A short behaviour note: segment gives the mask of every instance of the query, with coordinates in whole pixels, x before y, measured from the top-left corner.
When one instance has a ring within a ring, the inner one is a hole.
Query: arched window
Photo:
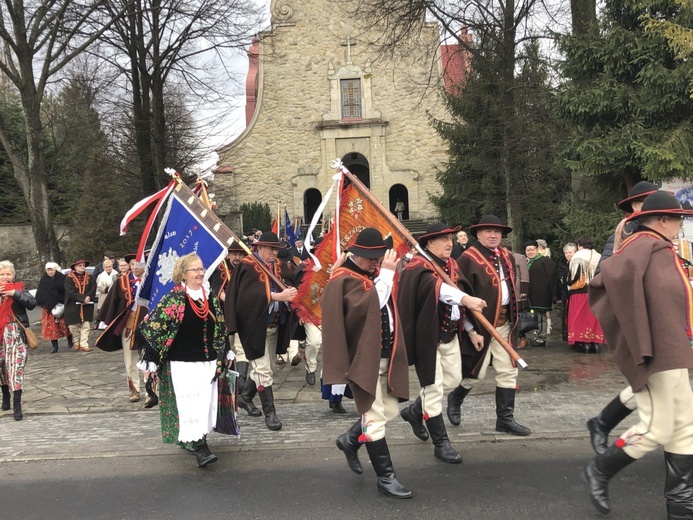
[[[304,221],[307,225],[311,222],[315,213],[319,207],[322,201],[322,197],[321,193],[318,189],[314,188],[309,188],[304,192],[303,197],[304,217]]]
[[[370,172],[369,163],[366,157],[360,153],[356,152],[351,152],[342,157],[342,162],[352,174],[358,178],[366,187],[370,189]],[[345,183],[346,186],[349,183]]]

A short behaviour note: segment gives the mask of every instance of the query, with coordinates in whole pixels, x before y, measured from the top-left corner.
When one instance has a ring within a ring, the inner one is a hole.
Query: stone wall
[[[45,262],[50,259],[39,259],[31,225],[0,225],[0,260],[10,260],[15,266],[17,273],[17,279],[22,281],[32,288],[36,286],[39,278],[43,275]],[[63,226],[56,226],[55,229],[62,247],[68,243],[67,229]]]
[[[435,217],[436,211],[428,198],[440,189],[434,174],[446,159],[446,147],[430,124],[429,114],[440,117],[445,114],[440,92],[440,63],[438,51],[438,27],[427,23],[416,45],[402,48],[395,58],[381,57],[369,43],[369,36],[342,10],[344,3],[324,0],[275,0],[272,4],[272,31],[260,37],[257,106],[249,126],[236,140],[219,150],[219,166],[234,173],[218,173],[214,186],[221,215],[227,213],[245,202],[265,202],[274,208],[278,200],[287,205],[290,215],[303,216],[303,195],[308,188],[317,188],[324,196],[332,181],[331,162],[352,152],[362,154],[369,162],[371,190],[387,207],[390,187],[398,183],[407,187],[409,218]],[[359,121],[341,121],[339,79],[361,78],[363,118]]]

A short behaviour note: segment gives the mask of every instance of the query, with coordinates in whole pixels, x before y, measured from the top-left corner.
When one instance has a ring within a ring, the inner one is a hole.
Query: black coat
[[[40,280],[36,294],[36,300],[38,305],[50,311],[59,303],[64,303],[65,299],[65,275],[59,271],[56,271],[53,277],[44,274]]]
[[[68,275],[65,280],[65,306],[64,317],[66,325],[76,325],[86,321],[87,322],[93,321],[94,309],[95,305],[93,304],[96,292],[96,282],[93,276],[88,273],[84,273],[87,278],[85,288],[82,293],[78,290],[72,277]],[[88,295],[92,304],[81,305],[77,302],[83,302]]]
[[[528,297],[531,307],[535,309],[548,310],[552,309],[553,300],[553,296],[556,274],[556,265],[549,257],[542,257],[534,260],[529,268],[530,279]]]
[[[15,291],[13,297],[12,310],[15,315],[22,324],[23,326],[28,328],[30,324],[26,310],[33,310],[37,304],[36,299],[26,290],[21,291]]]

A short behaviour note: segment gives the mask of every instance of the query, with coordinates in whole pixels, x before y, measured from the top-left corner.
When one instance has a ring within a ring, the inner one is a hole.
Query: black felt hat
[[[125,254],[123,258],[124,258],[125,262],[129,264],[132,260],[136,259],[137,255],[133,253],[129,253],[131,254]]]
[[[90,265],[90,262],[86,260],[82,259],[78,259],[71,263],[70,265],[71,269],[75,270],[74,269],[74,267],[78,264],[82,263],[85,264],[85,268],[86,267]]]
[[[682,216],[689,217],[693,216],[693,210],[687,209],[683,209],[675,195],[669,192],[660,190],[653,193],[645,198],[641,211],[628,217],[627,221],[638,219],[651,216]]]
[[[392,237],[383,238],[381,232],[374,228],[365,228],[360,232],[355,241],[347,250],[349,252],[357,256],[370,259],[383,257],[386,251],[392,248]]]
[[[497,216],[493,215],[484,215],[477,224],[470,226],[469,230],[472,235],[476,237],[477,231],[481,229],[490,228],[500,229],[504,235],[511,232],[512,228],[506,225],[502,224],[500,220]]]
[[[428,241],[430,240],[444,235],[457,233],[461,228],[461,225],[454,228],[451,228],[446,224],[442,222],[438,222],[428,227],[425,233],[418,238],[418,242],[421,247],[425,247]]]
[[[277,236],[274,232],[268,231],[262,233],[258,241],[253,244],[256,246],[265,246],[272,247],[280,249],[282,248],[286,248],[288,244],[280,242]]]
[[[245,253],[246,251],[238,241],[234,240],[232,244],[228,246],[227,251],[230,252],[241,252]]]
[[[623,211],[629,213],[633,213],[632,202],[640,201],[644,201],[647,196],[659,190],[653,183],[646,181],[640,181],[632,187],[628,197],[618,203],[618,207]]]
[[[283,246],[285,247],[280,247],[277,257],[281,260],[286,261],[292,260],[293,259],[293,255],[292,251],[288,247],[288,245]]]

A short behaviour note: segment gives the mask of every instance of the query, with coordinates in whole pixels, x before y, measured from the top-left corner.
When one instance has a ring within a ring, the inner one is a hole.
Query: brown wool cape
[[[240,338],[248,360],[254,360],[264,356],[268,313],[270,301],[270,279],[250,257],[245,257],[234,270],[230,281],[227,286],[224,308],[225,321],[229,334],[238,334]],[[286,322],[279,325],[277,345],[277,355],[286,353],[290,339],[292,312],[286,315]],[[274,272],[276,276],[280,277],[279,264],[275,261]]]
[[[434,270],[430,261],[419,254],[413,258],[402,272],[400,278],[397,303],[403,330],[409,364],[415,366],[420,385],[424,387],[435,383],[436,358],[439,342],[438,329],[439,325],[438,304],[441,286],[443,281]],[[454,260],[449,260],[453,281],[457,280],[457,287],[464,292],[470,292],[466,279],[461,276],[458,280],[459,270]],[[462,327],[461,322],[457,335]]]
[[[83,291],[80,292],[74,277],[74,272],[66,274],[65,285],[65,302],[64,319],[67,326],[79,324],[84,321],[93,322],[94,304],[81,305],[76,302],[84,302],[88,295],[93,303],[96,293],[97,285],[94,277],[88,273],[83,274],[85,277]]]
[[[693,325],[691,315],[693,303],[693,290],[674,251],[673,244],[654,232],[646,231],[636,233],[623,242],[620,250],[601,264],[600,272],[589,284],[589,300],[591,309],[601,324],[608,344],[613,350],[616,363],[635,392],[640,391],[646,384],[650,374],[673,369],[693,368],[693,352],[690,335]]]
[[[107,294],[104,303],[97,316],[97,320],[108,324],[107,328],[103,332],[97,339],[95,346],[105,351],[111,352],[122,349],[121,335],[125,327],[129,309],[131,308],[133,301],[130,285],[130,275],[126,274],[118,277]],[[147,312],[147,308],[143,306],[138,306],[136,311],[135,322],[135,328],[142,322]],[[138,348],[137,341],[133,340],[131,349],[134,350]]]
[[[325,289],[321,300],[323,335],[323,380],[325,384],[349,384],[359,413],[364,414],[370,409],[374,401],[379,373],[381,349],[381,317],[378,295],[373,283],[370,279],[349,269],[340,267],[333,274]],[[403,402],[409,398],[407,358],[400,321],[393,304],[395,332],[388,376],[388,393]]]
[[[502,297],[501,281],[490,259],[474,244],[463,253],[457,260],[461,273],[467,281],[470,288],[467,292],[486,301],[487,307],[481,312],[492,325],[497,326],[501,307]],[[470,340],[468,334],[461,334],[461,344],[464,378],[476,378],[491,341],[491,334],[478,323],[470,312],[467,317],[473,323],[475,330],[484,337],[484,347],[481,351],[477,352]],[[516,266],[513,256],[506,250],[502,248],[497,248],[505,260],[504,265],[510,265],[510,272],[504,267],[504,274],[510,290],[510,313],[511,329],[509,341],[514,348],[517,343],[518,335],[518,313],[517,300],[519,296],[518,289],[518,284],[515,278]]]

